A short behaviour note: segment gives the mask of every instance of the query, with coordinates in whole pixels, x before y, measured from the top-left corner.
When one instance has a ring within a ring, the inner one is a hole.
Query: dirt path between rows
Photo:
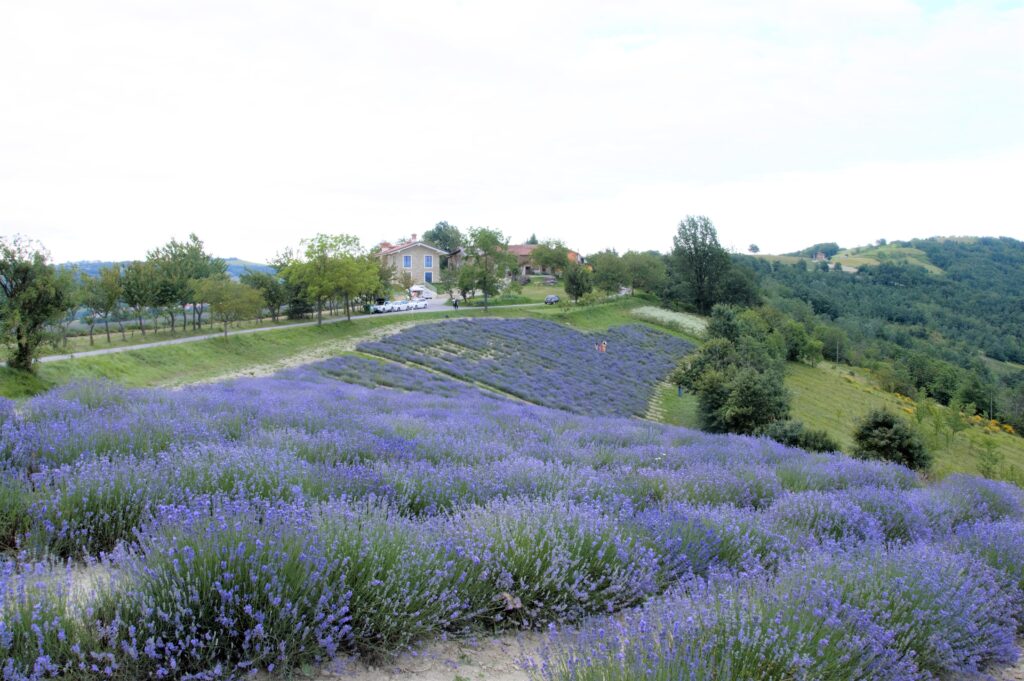
[[[524,665],[528,659],[536,663],[539,652],[547,639],[543,634],[525,632],[520,634],[493,638],[482,638],[475,641],[461,640],[435,642],[414,653],[405,653],[390,663],[378,666],[368,666],[356,661],[339,661],[330,669],[322,670],[316,681],[344,679],[348,681],[394,681],[398,680],[433,681],[529,681],[530,677]]]

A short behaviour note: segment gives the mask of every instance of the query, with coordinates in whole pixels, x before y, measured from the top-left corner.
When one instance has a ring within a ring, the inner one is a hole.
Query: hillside
[[[227,272],[230,277],[237,280],[246,270],[271,272],[275,270],[269,265],[256,263],[232,257],[228,258],[222,258],[227,266]],[[60,269],[76,269],[83,274],[92,277],[97,277],[101,269],[117,264],[126,264],[112,261],[75,261],[62,263],[55,266]]]

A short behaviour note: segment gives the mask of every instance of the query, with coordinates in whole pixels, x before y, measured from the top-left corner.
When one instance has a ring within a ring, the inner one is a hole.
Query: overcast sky
[[[604,248],[668,250],[678,222],[690,213],[710,216],[724,245],[743,252],[754,242],[765,252],[784,252],[828,240],[850,247],[875,241],[937,235],[1003,235],[1024,239],[1024,9],[1021,2],[910,2],[879,0],[539,2],[340,2],[0,0],[0,234],[23,233],[44,243],[57,261],[142,258],[150,248],[194,230],[216,255],[261,261],[317,232],[358,234],[365,245],[424,231],[443,219],[460,227],[494,226],[519,243],[531,235],[560,238],[584,254]]]

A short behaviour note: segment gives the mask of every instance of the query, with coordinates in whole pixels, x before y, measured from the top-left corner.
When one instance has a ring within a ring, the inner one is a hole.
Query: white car
[[[374,314],[391,312],[393,310],[391,301],[385,301],[384,303],[376,304],[371,307],[371,312]]]
[[[408,300],[399,300],[397,301],[391,301],[392,311],[408,311],[410,308],[410,304]]]
[[[410,304],[412,309],[427,309],[427,301],[424,299],[413,299]]]

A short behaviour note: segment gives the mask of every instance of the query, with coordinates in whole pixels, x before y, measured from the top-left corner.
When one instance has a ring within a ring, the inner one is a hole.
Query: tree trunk
[[[346,292],[344,302],[347,320],[351,322],[351,317],[350,298],[348,293]]]
[[[141,310],[137,311],[137,316],[140,332],[144,338],[146,334],[144,326],[143,321]]]
[[[183,316],[182,329],[183,333],[187,332],[188,317],[188,313],[187,304],[182,304]]]
[[[104,320],[106,337],[109,345],[112,343],[110,334],[109,325],[109,318],[105,316]]]
[[[323,306],[322,301],[318,300],[317,303],[317,322],[318,326],[322,325],[322,310]]]
[[[226,338],[228,335],[228,323],[225,319],[224,324],[224,337]]]
[[[32,372],[32,349],[29,342],[27,334],[21,326],[18,326],[16,330],[16,351],[14,355],[9,361],[9,366],[14,369],[19,369]]]
[[[118,319],[119,332],[120,332],[122,336],[122,340],[125,341],[127,340],[125,333],[125,331],[124,324],[122,319]]]
[[[89,342],[90,346],[94,346],[94,324],[89,324]]]

